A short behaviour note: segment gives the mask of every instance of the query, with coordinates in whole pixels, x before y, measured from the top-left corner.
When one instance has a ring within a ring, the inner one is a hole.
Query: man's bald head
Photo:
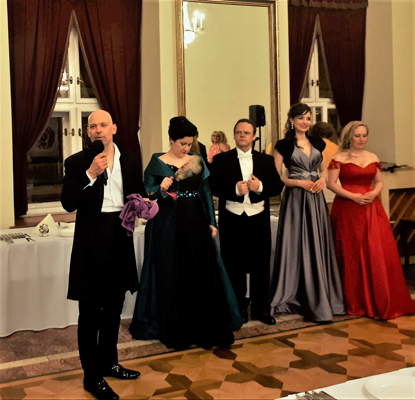
[[[100,140],[103,142],[105,149],[113,142],[113,136],[117,131],[117,126],[113,123],[111,115],[107,111],[103,110],[97,110],[88,115],[88,135],[91,141]]]
[[[96,118],[109,121],[111,124],[113,123],[112,118],[110,113],[104,110],[100,109],[90,113],[88,117],[88,125],[92,119]]]

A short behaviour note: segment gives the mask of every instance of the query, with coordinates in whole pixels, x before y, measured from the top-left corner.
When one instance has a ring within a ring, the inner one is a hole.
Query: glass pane
[[[60,84],[58,87],[58,98],[69,98],[70,96],[70,85],[72,82],[72,77],[70,77],[69,72],[69,65],[68,60],[67,58],[65,64],[64,69],[62,75]]]
[[[335,142],[336,141],[339,139],[339,136],[341,128],[340,122],[337,110],[335,109],[328,109],[328,122],[332,124],[334,127],[337,133],[337,137],[332,137],[331,140]]]
[[[63,168],[62,161],[63,157],[62,146],[62,117],[51,117],[48,126],[28,153],[28,170],[27,183],[28,203],[35,203],[53,201],[59,201],[63,176]]]
[[[309,81],[307,78],[306,84],[305,82],[303,93],[301,97],[306,98],[310,98],[310,96]]]
[[[95,90],[93,86],[87,70],[86,65],[82,51],[80,47],[79,48],[80,71],[80,79],[79,81],[81,94],[81,98],[96,98]]]
[[[321,122],[322,120],[322,108],[320,107],[315,107],[315,116],[314,123]]]
[[[319,97],[322,98],[333,98],[333,96],[332,92],[330,88],[329,78],[324,57],[323,51],[319,42],[318,41],[319,45],[318,52],[319,74]]]
[[[91,113],[89,112],[83,112],[81,122],[82,120],[82,145],[83,149],[89,146],[90,142],[90,140],[87,134],[88,116]]]

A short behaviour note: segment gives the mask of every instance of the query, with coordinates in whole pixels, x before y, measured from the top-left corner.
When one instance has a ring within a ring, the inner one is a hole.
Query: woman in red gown
[[[343,288],[348,314],[352,315],[373,317],[386,320],[395,318],[402,315],[415,313],[415,301],[411,300],[405,281],[397,248],[389,222],[378,196],[383,186],[378,157],[365,149],[368,139],[368,128],[362,121],[352,121],[345,126],[341,135],[341,148],[329,165],[328,186],[336,195],[333,204],[331,216],[335,235],[336,252],[339,263],[343,269]]]

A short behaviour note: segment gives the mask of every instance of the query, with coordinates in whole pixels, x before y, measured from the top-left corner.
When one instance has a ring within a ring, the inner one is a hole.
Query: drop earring
[[[291,120],[290,126],[291,130],[294,130],[294,125],[292,121]]]

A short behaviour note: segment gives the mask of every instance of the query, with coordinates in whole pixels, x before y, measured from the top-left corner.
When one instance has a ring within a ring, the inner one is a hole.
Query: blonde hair
[[[351,142],[351,138],[353,134],[358,127],[363,126],[366,128],[367,134],[369,134],[369,129],[367,125],[361,121],[350,121],[350,122],[346,124],[344,128],[342,129],[340,139],[340,148],[341,150],[345,150],[350,149]]]
[[[217,134],[219,136],[219,140],[218,143],[222,143],[227,144],[227,139],[225,133],[222,131],[215,131],[211,134],[214,135],[212,134]]]

